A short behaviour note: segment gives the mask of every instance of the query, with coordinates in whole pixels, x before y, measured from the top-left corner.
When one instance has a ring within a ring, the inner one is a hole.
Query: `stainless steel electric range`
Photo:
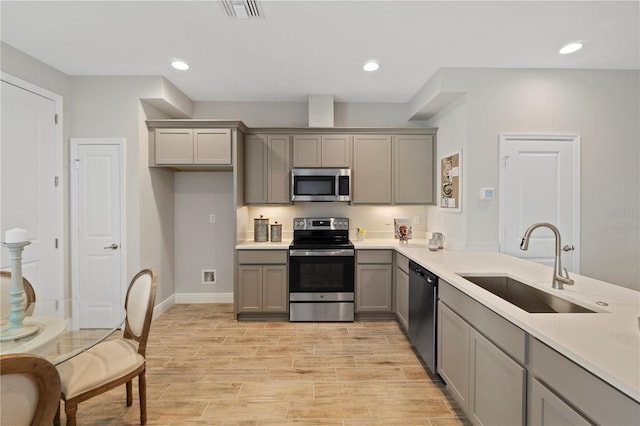
[[[354,293],[355,253],[354,246],[349,240],[349,218],[324,218],[295,218],[293,225],[294,234],[292,243],[289,248],[289,279],[290,321],[354,321]]]

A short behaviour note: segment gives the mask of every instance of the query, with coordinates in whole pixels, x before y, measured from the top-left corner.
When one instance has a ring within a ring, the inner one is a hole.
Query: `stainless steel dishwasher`
[[[433,374],[437,374],[436,340],[437,324],[437,301],[438,277],[413,261],[409,261],[409,338],[426,365]]]

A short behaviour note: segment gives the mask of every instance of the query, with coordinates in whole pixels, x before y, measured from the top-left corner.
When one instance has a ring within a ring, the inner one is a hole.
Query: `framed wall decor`
[[[440,178],[439,205],[441,209],[448,211],[461,212],[462,190],[462,151],[459,150],[441,157],[439,166],[440,170]]]

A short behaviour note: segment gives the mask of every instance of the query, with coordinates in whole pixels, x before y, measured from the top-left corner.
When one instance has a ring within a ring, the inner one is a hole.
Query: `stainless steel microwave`
[[[351,201],[351,170],[347,168],[294,168],[291,173],[292,179],[292,201]]]

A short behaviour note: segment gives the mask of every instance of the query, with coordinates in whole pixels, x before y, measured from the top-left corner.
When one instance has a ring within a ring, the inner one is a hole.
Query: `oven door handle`
[[[312,250],[290,249],[289,253],[291,257],[301,257],[308,256],[321,257],[338,256],[347,257],[351,257],[355,256],[355,249],[316,249]]]

